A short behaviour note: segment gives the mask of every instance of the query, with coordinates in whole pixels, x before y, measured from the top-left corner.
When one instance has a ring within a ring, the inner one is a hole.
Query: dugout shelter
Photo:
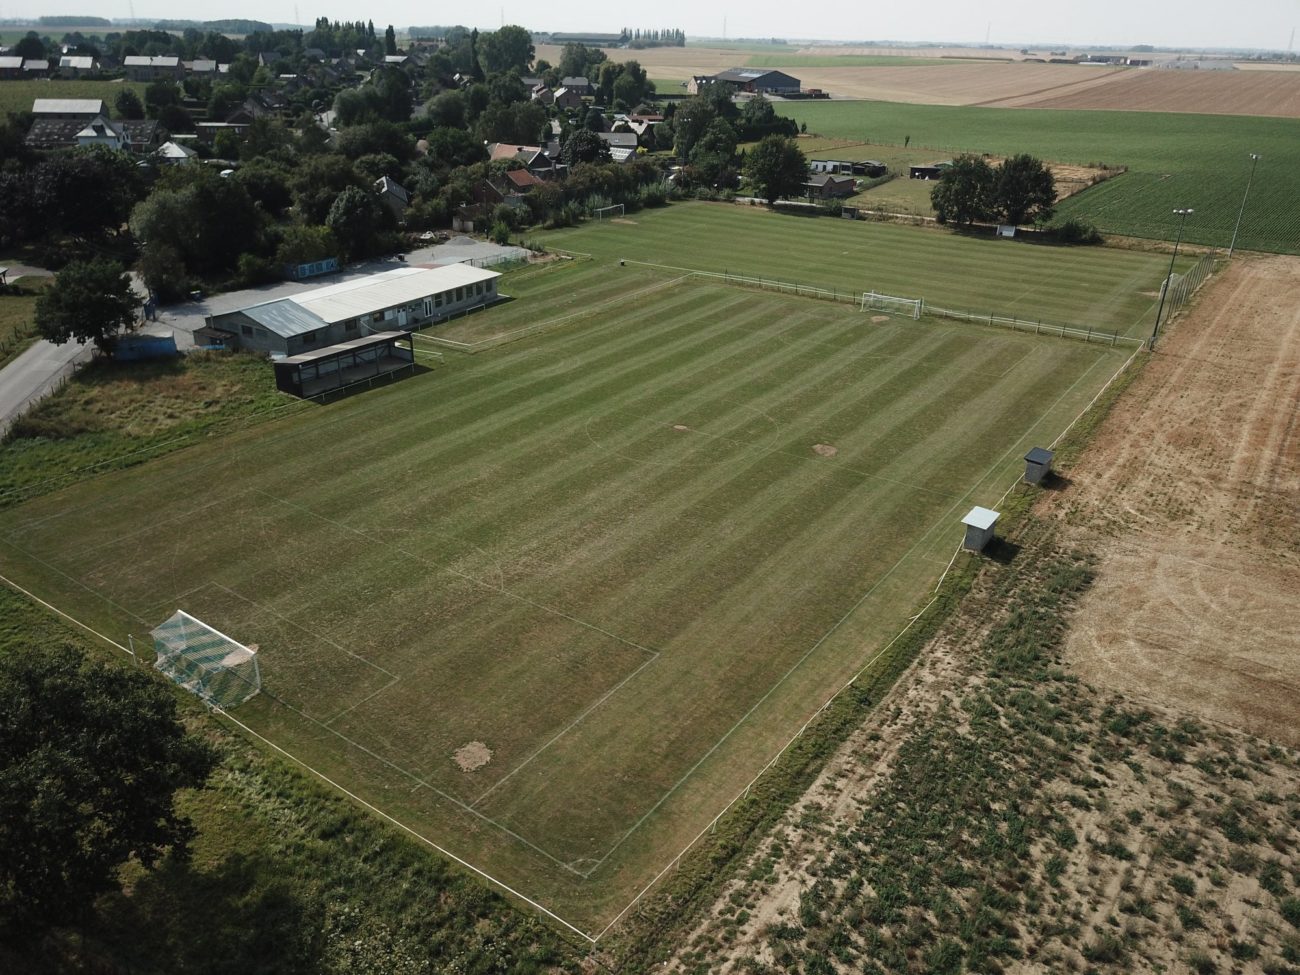
[[[399,373],[415,371],[413,340],[410,334],[399,331],[387,331],[350,340],[320,349],[274,361],[274,369],[277,389],[295,396],[309,398],[361,383],[390,378]]]

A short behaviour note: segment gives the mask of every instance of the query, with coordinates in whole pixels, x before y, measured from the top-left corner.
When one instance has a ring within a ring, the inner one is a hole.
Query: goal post
[[[170,618],[151,631],[155,647],[155,668],[208,703],[223,708],[231,708],[245,702],[261,690],[261,680],[256,648],[244,645],[181,610],[177,610]]]
[[[874,292],[867,292],[862,294],[860,310],[864,312],[873,310],[893,314],[901,314],[914,319],[920,319],[923,309],[923,299],[916,299],[887,295]]]
[[[620,203],[597,208],[593,211],[595,216],[598,221],[614,217],[623,217],[625,214],[625,205]]]

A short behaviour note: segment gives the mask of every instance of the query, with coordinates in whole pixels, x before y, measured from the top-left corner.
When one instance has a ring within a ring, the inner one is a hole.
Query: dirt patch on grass
[[[871,317],[871,321],[878,324],[885,323],[889,321],[889,317],[885,315],[874,315]]]
[[[631,225],[637,225],[638,221],[625,218],[611,218],[609,222],[618,224]]]
[[[681,424],[674,424],[672,430],[680,432],[687,432],[691,430],[691,427]]]
[[[820,456],[828,458],[835,457],[838,453],[838,448],[828,444],[819,443],[812,446],[813,451]]]
[[[1300,490],[1300,311],[1291,298],[1300,288],[1300,259],[1275,257],[1238,261],[1208,286],[1193,311],[1177,323],[1141,376],[1104,425],[1084,461],[1069,473],[1073,487],[1055,499],[1050,511],[1102,557],[1097,581],[1068,643],[1069,659],[1087,678],[1263,735],[1300,745],[1294,702],[1300,699],[1300,618],[1294,596],[1300,592],[1300,515],[1294,502]]]
[[[465,772],[473,772],[485,766],[491,761],[493,754],[492,750],[482,741],[471,741],[464,745],[455,752],[453,758],[458,767]]]

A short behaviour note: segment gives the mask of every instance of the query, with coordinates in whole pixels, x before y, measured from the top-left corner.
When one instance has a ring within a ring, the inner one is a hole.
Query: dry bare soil
[[[1067,456],[1064,476],[1015,530],[1013,551],[985,565],[974,589],[904,677],[725,887],[668,964],[676,972],[1297,972],[1300,964],[1300,762],[1296,744],[1298,541],[1296,413],[1300,402],[1300,314],[1287,299],[1300,285],[1300,260],[1265,257],[1238,262],[1214,281],[1118,401],[1082,456]]]
[[[1101,555],[1098,577],[1067,643],[1070,663],[1089,680],[1300,746],[1300,514],[1300,422],[1300,311],[1293,298],[1300,289],[1300,259],[1273,256],[1239,262],[1227,270],[1151,361],[1145,375],[1108,419],[1097,442],[1052,513],[1069,524],[1072,535]]]

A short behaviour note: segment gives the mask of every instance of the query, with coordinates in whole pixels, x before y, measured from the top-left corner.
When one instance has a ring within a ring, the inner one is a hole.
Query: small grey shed
[[[1039,447],[1033,447],[1025,456],[1026,467],[1024,479],[1028,484],[1041,484],[1050,472],[1054,455],[1052,451]]]
[[[966,533],[963,547],[967,550],[975,552],[981,552],[994,537],[994,526],[1001,513],[975,505],[961,521],[966,527]]]

